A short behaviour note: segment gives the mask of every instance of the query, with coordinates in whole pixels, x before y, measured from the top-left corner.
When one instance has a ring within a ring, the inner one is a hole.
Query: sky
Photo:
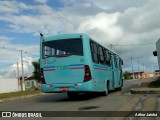
[[[0,0],[0,78],[9,77],[13,77],[17,76],[17,61],[19,64],[20,74],[21,76],[21,63],[20,50],[23,50],[24,71],[26,76],[32,75],[33,70],[32,61],[37,61],[39,57],[39,45],[40,39],[39,32],[43,33],[45,36],[52,35],[67,33],[86,33],[97,39],[100,42],[108,46],[109,46],[121,56],[124,62],[123,71],[131,71],[131,56],[133,60],[134,71],[138,71],[138,65],[141,72],[144,66],[144,71],[153,71],[156,69],[158,69],[157,58],[153,56],[152,52],[156,50],[156,42],[160,37],[159,32],[160,34],[160,0]]]

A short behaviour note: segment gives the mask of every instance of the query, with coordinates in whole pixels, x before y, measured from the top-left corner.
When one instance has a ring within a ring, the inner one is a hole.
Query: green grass
[[[153,88],[160,88],[160,77],[156,80],[151,82],[148,86],[148,87]]]
[[[29,95],[40,93],[41,93],[41,90],[39,89],[31,89],[29,90],[17,92],[5,93],[0,94],[0,99],[10,98],[15,97],[17,97]]]

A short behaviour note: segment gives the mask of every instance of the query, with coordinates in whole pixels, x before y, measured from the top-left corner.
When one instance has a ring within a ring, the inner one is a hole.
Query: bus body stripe
[[[84,66],[84,64],[71,64],[69,65],[70,67],[73,66],[73,67],[76,66]]]
[[[68,65],[69,67],[69,69],[73,70],[80,69],[84,69],[84,64],[72,64]],[[44,71],[52,71],[56,70],[56,66],[46,66],[45,68],[44,66]]]
[[[95,67],[100,68],[106,68],[107,70],[108,67],[100,65],[94,65]]]
[[[80,69],[84,69],[84,64],[70,64],[69,67],[69,69],[73,70]]]
[[[45,69],[42,71],[53,71],[57,69],[55,69]]]
[[[68,68],[71,69],[84,69],[84,67],[74,67],[72,68]]]
[[[45,68],[55,68],[55,66],[45,66],[47,67],[42,67]]]
[[[96,70],[102,70],[107,71],[107,69],[101,68],[99,68],[95,67]]]

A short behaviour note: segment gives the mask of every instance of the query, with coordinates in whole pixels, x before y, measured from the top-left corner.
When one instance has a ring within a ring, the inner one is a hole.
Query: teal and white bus
[[[120,91],[123,85],[122,72],[122,68],[121,66],[123,63],[122,59],[118,55],[118,54],[104,45],[99,43],[98,41],[92,38],[88,35],[83,33],[81,34],[75,33],[73,34],[64,34],[45,37],[41,34],[40,51],[40,57],[41,79],[41,86],[42,92],[49,93],[56,93],[67,92],[69,97],[73,97],[77,96],[81,93],[94,92],[100,92],[107,96],[109,91],[118,88]]]

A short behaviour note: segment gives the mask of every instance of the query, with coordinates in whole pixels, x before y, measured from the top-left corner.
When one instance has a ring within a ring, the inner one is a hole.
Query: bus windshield
[[[68,39],[58,40],[43,42],[43,58],[54,57],[67,57],[73,55],[83,56],[83,50],[82,39],[80,38],[76,38],[72,39]]]

